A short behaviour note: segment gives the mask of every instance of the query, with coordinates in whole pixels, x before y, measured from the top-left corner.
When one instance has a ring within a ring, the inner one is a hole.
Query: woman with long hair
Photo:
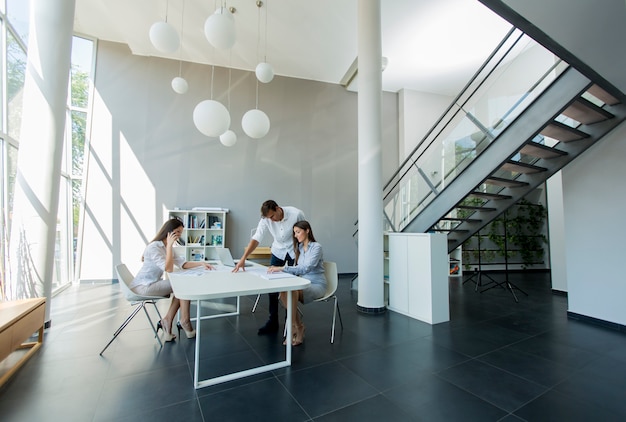
[[[311,283],[306,289],[289,292],[280,292],[280,299],[284,307],[287,307],[287,295],[292,293],[292,318],[294,318],[294,322],[292,326],[292,337],[291,341],[293,346],[301,345],[304,340],[305,327],[297,308],[298,302],[305,304],[321,297],[325,294],[327,282],[325,276],[323,261],[323,254],[321,245],[316,241],[309,222],[303,220],[294,224],[293,229],[293,240],[295,255],[295,265],[279,267],[274,266],[268,267],[268,272],[275,272],[282,271],[308,279]]]
[[[201,261],[195,262],[187,262],[184,257],[176,256],[172,249],[182,234],[184,227],[183,222],[176,218],[172,218],[165,222],[154,238],[147,246],[142,257],[143,265],[129,287],[137,294],[151,296],[169,296],[173,291],[169,280],[162,278],[165,272],[173,272],[175,264],[180,268],[185,269],[202,266],[208,269],[215,269],[210,264]],[[172,324],[178,310],[180,309],[181,313],[180,321],[177,325],[179,335],[182,328],[188,338],[194,338],[196,334],[190,320],[190,300],[180,300],[172,295],[172,300],[167,313],[157,325],[157,330],[164,329],[164,340],[168,342],[173,341],[176,337],[172,332]]]

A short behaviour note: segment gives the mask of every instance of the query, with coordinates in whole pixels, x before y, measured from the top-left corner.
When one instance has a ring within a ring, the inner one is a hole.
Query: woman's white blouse
[[[166,256],[166,247],[163,241],[154,241],[148,244],[144,252],[143,259],[144,259],[142,268],[138,272],[130,286],[131,289],[140,285],[149,285],[161,279],[165,270]],[[174,265],[175,265],[181,268],[185,262],[185,258],[174,255]]]

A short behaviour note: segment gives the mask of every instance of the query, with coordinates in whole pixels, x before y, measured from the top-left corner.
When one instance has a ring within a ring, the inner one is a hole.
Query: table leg
[[[290,290],[287,294],[287,321],[286,319],[287,326],[285,343],[286,345],[286,361],[289,366],[291,364],[292,340],[291,342],[292,336],[292,317],[293,319],[292,310],[292,293]]]
[[[199,369],[199,358],[201,335],[201,311],[200,313],[201,305],[200,300],[198,300],[196,306],[197,310],[196,325],[195,352],[194,363],[194,387],[197,389],[199,385],[198,377]]]
[[[281,368],[291,366],[292,346],[291,340],[292,336],[292,320],[293,316],[291,311],[292,303],[292,295],[289,291],[287,302],[287,318],[286,322],[287,326],[287,338],[290,341],[286,341],[286,360],[253,368],[204,380],[199,380],[199,366],[201,327],[200,303],[199,299],[197,302],[196,337],[194,368],[194,388],[198,389],[217,384],[246,377]]]

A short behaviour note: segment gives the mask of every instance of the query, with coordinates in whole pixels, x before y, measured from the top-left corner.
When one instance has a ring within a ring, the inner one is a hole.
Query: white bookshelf
[[[226,239],[227,209],[207,207],[198,207],[188,210],[184,210],[176,209],[168,211],[168,219],[175,217],[180,219],[184,225],[184,229],[181,238],[184,242],[184,245],[178,245],[174,247],[174,252],[179,256],[183,256],[186,261],[219,260],[215,249],[224,247]]]

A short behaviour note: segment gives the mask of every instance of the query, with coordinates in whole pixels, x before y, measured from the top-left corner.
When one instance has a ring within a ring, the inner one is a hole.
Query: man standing
[[[256,249],[267,231],[273,236],[273,241],[271,247],[271,254],[270,266],[276,266],[293,265],[295,256],[293,245],[293,226],[296,222],[305,220],[304,213],[297,208],[289,206],[281,207],[273,200],[266,200],[261,207],[261,213],[262,217],[258,224],[257,228],[242,256],[233,270],[234,273],[241,269],[245,271],[245,262],[248,256]],[[279,293],[269,293],[269,318],[265,325],[259,328],[258,333],[260,335],[268,334],[277,332],[279,328],[278,315],[278,299]]]

